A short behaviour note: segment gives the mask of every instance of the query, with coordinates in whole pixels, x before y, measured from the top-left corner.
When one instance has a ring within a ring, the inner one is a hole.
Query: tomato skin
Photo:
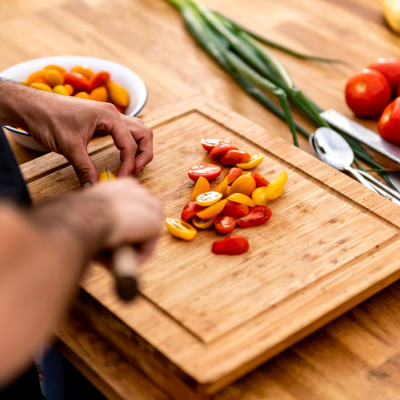
[[[195,201],[192,201],[188,203],[184,208],[181,215],[181,220],[186,221],[193,217],[195,214],[203,210],[204,208],[196,203]]]
[[[223,156],[230,150],[235,150],[239,149],[235,146],[230,144],[231,145],[225,145],[227,144],[223,145],[219,145],[215,147],[210,151],[209,155],[213,160],[217,161]]]
[[[203,148],[208,152],[209,152],[215,147],[219,145],[231,145],[232,143],[226,140],[222,140],[218,139],[206,138],[208,139],[202,139],[201,142]]]
[[[396,95],[400,80],[400,60],[393,57],[389,57],[385,58],[381,57],[376,60],[367,67],[374,70],[375,70],[381,73],[387,79],[392,91],[392,95]]]
[[[221,171],[220,167],[212,164],[202,164],[198,166],[195,166],[189,169],[188,174],[189,178],[195,182],[202,176],[208,180],[210,180],[214,179],[220,175]]]
[[[231,186],[230,194],[239,193],[245,194],[245,195],[250,197],[252,193],[256,188],[256,183],[254,179],[251,175],[242,175],[236,179]]]
[[[258,173],[254,173],[256,174],[252,174],[252,176],[254,179],[256,183],[256,187],[267,187],[269,183],[269,181],[260,174]]]
[[[225,178],[228,177],[228,184],[232,184],[241,174],[242,173],[242,169],[241,168],[233,167],[235,168],[231,168],[225,176]]]
[[[220,163],[225,166],[230,165],[234,165],[238,163],[248,162],[251,158],[251,156],[246,152],[238,150],[230,150],[224,154],[220,159]]]
[[[259,205],[258,206],[252,207],[247,215],[237,220],[238,225],[243,228],[259,225],[266,223],[271,217],[272,213],[268,207]]]
[[[222,234],[227,234],[233,231],[236,226],[237,221],[237,217],[227,216],[219,216],[214,220],[214,225],[217,231]]]
[[[89,92],[91,92],[98,87],[104,86],[108,86],[107,85],[110,80],[110,76],[109,72],[105,71],[100,71],[100,72],[92,76],[88,82],[88,83],[87,87]]]
[[[370,69],[365,69],[350,78],[347,83],[345,90],[346,101],[350,109],[359,117],[373,117],[380,115],[389,102],[391,97],[391,91],[390,86],[387,80],[380,72]]]
[[[249,243],[245,237],[238,235],[233,235],[221,240],[217,241],[212,244],[212,253],[219,255],[239,255],[244,253],[249,250]]]
[[[223,210],[219,215],[222,216],[228,216],[237,217],[239,218],[244,216],[248,214],[250,210],[248,206],[243,204],[233,202],[228,200]]]
[[[386,107],[381,116],[379,120],[378,127],[379,132],[382,137],[386,140],[391,142],[397,145],[400,145],[400,97],[397,98]]]
[[[88,87],[88,81],[86,77],[78,73],[72,72],[66,72],[64,75],[64,84],[68,84],[72,86],[75,92],[77,92],[86,91]]]

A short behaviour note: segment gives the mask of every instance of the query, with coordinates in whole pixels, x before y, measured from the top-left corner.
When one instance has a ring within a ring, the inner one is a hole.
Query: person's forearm
[[[29,361],[29,354],[35,351],[41,342],[49,336],[52,329],[56,326],[74,291],[76,284],[90,257],[97,252],[108,232],[108,223],[105,219],[107,205],[98,200],[88,198],[83,200],[77,196],[71,196],[42,205],[28,213],[0,204],[0,281],[0,386],[16,376]]]
[[[38,117],[38,112],[40,109],[42,101],[40,99],[40,95],[43,95],[39,91],[17,83],[0,78],[0,120],[2,124],[17,127],[24,129],[28,129],[28,121]]]

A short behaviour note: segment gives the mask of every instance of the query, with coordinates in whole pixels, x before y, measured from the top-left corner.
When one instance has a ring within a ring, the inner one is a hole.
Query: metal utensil
[[[379,135],[347,117],[341,114],[334,109],[324,111],[320,114],[323,119],[331,125],[337,128],[383,155],[395,162],[400,164],[400,147],[397,146],[385,140]]]
[[[346,171],[353,175],[358,181],[368,188],[378,193],[400,205],[400,201],[392,196],[383,189],[377,186],[364,177],[359,171],[351,167],[354,160],[354,154],[350,146],[342,136],[330,128],[319,128],[310,138],[310,143],[318,158],[335,168],[341,171]]]
[[[112,262],[113,271],[116,281],[116,289],[119,296],[122,300],[127,301],[133,300],[137,294],[138,290],[137,277],[138,262],[135,250],[130,246],[123,246],[113,251],[111,263]],[[111,181],[109,168],[106,165],[107,178],[109,182]]]

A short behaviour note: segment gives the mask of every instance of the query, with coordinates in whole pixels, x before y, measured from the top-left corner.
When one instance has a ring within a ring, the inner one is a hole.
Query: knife
[[[121,300],[130,301],[136,297],[138,290],[137,275],[138,265],[137,254],[133,247],[126,245],[114,250],[111,257],[112,269],[115,276],[117,292]],[[109,182],[111,181],[110,172],[108,166],[106,166],[107,178]]]

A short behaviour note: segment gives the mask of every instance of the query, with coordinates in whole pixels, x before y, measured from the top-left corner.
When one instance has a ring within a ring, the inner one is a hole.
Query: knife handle
[[[127,301],[133,300],[137,294],[138,290],[137,278],[138,264],[137,255],[135,249],[130,246],[124,246],[114,250],[112,257],[112,262],[113,272],[115,276],[117,293],[122,300]]]

